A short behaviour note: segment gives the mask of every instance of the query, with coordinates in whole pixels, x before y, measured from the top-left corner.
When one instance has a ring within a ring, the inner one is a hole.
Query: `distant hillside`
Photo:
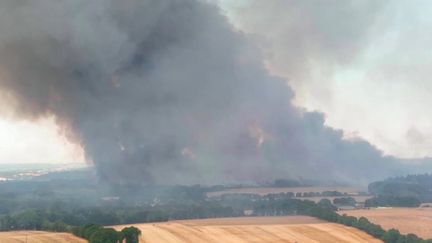
[[[381,181],[374,182],[368,185],[368,189],[370,193],[376,196],[385,197],[409,197],[416,198],[422,202],[432,202],[432,174],[418,174],[416,175],[408,175],[406,176],[389,178],[385,180]]]

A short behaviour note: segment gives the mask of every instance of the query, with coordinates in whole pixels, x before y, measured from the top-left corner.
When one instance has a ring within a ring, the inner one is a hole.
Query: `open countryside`
[[[164,223],[159,223],[139,224],[133,225],[141,230],[142,234],[139,242],[150,243],[218,243],[222,242],[227,243],[244,243],[255,242],[266,243],[283,242],[292,243],[296,242],[309,243],[336,243],[334,242],[345,243],[382,242],[359,230],[338,224],[328,223],[311,217],[303,216],[287,216],[283,217],[253,217],[233,218],[171,221]],[[126,226],[116,226],[117,231]]]

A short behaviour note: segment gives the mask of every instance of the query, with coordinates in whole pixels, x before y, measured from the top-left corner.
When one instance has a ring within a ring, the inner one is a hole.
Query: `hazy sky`
[[[55,124],[52,118],[47,118],[34,122],[22,121],[18,122],[2,118],[0,121],[0,163],[8,164],[11,163],[56,163],[79,162],[84,162],[83,152],[80,146],[72,144],[64,137],[59,129]]]
[[[432,10],[432,1],[389,1],[378,6],[372,2],[366,2],[374,6],[358,6],[362,11],[355,13],[352,19],[346,9],[327,6],[321,14],[316,12],[316,6],[293,6],[292,1],[273,0],[259,1],[223,0],[221,5],[237,28],[256,39],[257,44],[262,46],[264,55],[272,72],[286,77],[296,94],[296,104],[310,110],[318,110],[326,114],[326,123],[333,127],[343,129],[347,137],[358,136],[365,138],[388,154],[404,157],[432,156],[432,116],[429,108],[432,103],[432,83],[431,76],[432,57],[430,53],[432,45],[432,18],[430,14]],[[32,122],[17,122],[3,117],[0,121],[0,163],[21,162],[29,163],[46,162],[50,163],[71,161],[84,162],[80,146],[69,144],[51,118]],[[309,63],[307,70],[294,70],[296,61]],[[337,19],[338,16],[346,16],[350,19]],[[306,22],[306,26],[298,26]],[[321,19],[327,25],[321,24]],[[343,48],[339,48],[342,42]],[[306,43],[307,47],[301,45]]]

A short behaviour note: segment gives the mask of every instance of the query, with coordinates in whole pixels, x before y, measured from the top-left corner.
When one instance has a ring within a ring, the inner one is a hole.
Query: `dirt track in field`
[[[381,242],[380,240],[374,239],[365,233],[355,229],[336,224],[323,222],[314,218],[298,216],[288,217],[262,217],[192,220],[173,221],[164,223],[148,224],[136,224],[134,226],[139,228],[142,232],[141,242],[146,243],[218,243],[222,242],[227,243],[274,243],[278,242],[291,243],[297,242],[298,243],[348,243]],[[116,226],[115,228],[119,230],[126,226]]]

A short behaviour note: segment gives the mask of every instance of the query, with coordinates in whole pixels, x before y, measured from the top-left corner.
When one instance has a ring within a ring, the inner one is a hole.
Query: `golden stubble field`
[[[55,233],[39,231],[13,231],[11,232],[0,232],[0,243],[86,243],[87,241],[79,238],[67,233]]]
[[[432,208],[379,208],[375,209],[353,210],[340,211],[341,214],[345,214],[357,217],[358,218],[362,216],[366,217],[372,222],[380,225],[385,229],[389,229],[393,228],[397,229],[404,234],[413,233],[423,238],[428,239],[432,239]]]
[[[365,243],[363,242],[377,243],[382,241],[373,238],[365,233],[355,229],[341,225],[331,223],[327,223],[311,217],[295,216],[288,216],[284,217],[257,217],[191,220],[174,221],[162,223],[148,224],[135,224],[142,232],[142,236],[139,242],[146,243],[249,243],[274,243],[278,242],[291,243],[336,243]],[[124,226],[115,226],[116,230],[121,230]]]

